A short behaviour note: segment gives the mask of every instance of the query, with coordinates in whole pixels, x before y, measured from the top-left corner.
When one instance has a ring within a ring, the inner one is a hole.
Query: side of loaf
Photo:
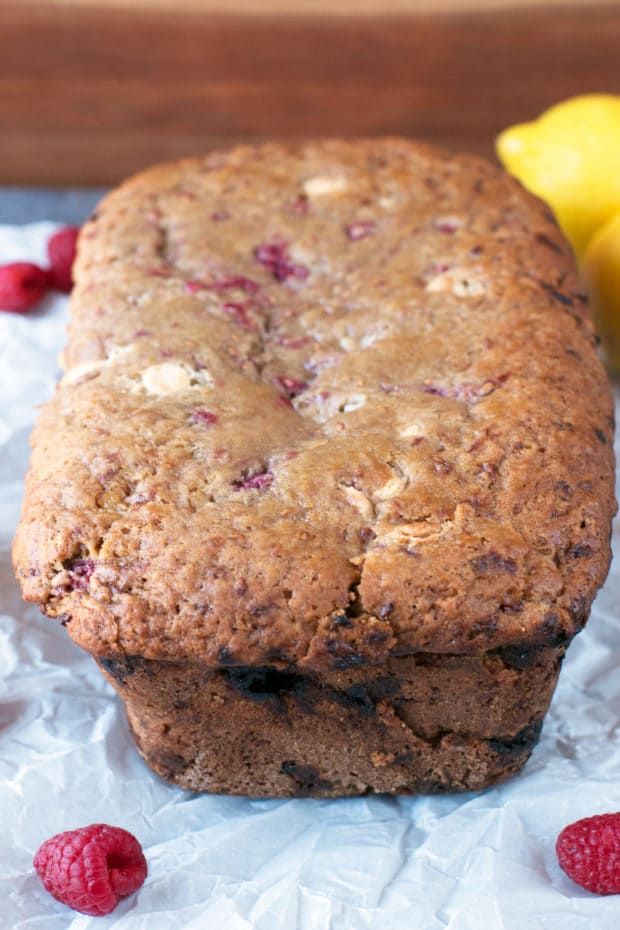
[[[129,724],[142,756],[159,774],[190,790],[260,796],[341,796],[374,793],[433,793],[482,789],[519,771],[535,746],[557,680],[564,649],[539,647],[515,652],[501,650],[480,656],[422,654],[392,658],[378,668],[329,671],[319,675],[275,666],[235,666],[213,669],[201,663],[168,663],[134,657],[97,659],[99,666],[125,702]]]
[[[109,194],[81,234],[63,379],[39,419],[13,560],[25,596],[65,625],[72,639],[93,655],[124,699],[138,746],[156,770],[187,788],[263,795],[479,789],[519,770],[535,743],[566,647],[583,625],[608,568],[613,495],[613,405],[573,259],[548,210],[507,175],[478,158],[452,155],[398,138],[244,147],[151,169]]]

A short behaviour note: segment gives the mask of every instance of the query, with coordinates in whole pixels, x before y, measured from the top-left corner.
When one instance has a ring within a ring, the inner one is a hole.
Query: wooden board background
[[[620,3],[523,4],[503,10],[504,0],[439,0],[452,5],[431,13],[425,0],[405,6],[404,0],[384,0],[391,15],[379,15],[366,5],[363,16],[348,14],[341,0],[298,15],[294,4],[271,0],[251,13],[249,0],[230,0],[227,14],[212,12],[218,0],[179,0],[182,7],[172,8],[172,0],[115,0],[111,4],[89,0],[59,0],[55,3],[4,0],[0,6],[0,184],[106,185],[149,163],[240,141],[317,135],[399,133],[490,155],[494,136],[503,126],[532,116],[554,102],[577,93],[596,91],[620,93]]]
[[[233,14],[246,13],[257,15],[288,14],[302,15],[337,16],[344,15],[354,17],[370,15],[377,16],[405,14],[494,10],[510,8],[523,8],[528,6],[589,7],[593,0],[47,0],[48,5],[65,6],[89,6],[93,7],[147,9],[195,10]],[[598,0],[599,4],[617,5],[618,0]]]

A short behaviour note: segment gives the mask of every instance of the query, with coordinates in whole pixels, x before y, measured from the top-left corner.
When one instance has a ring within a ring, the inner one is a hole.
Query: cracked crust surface
[[[610,520],[613,512],[613,402],[595,350],[588,310],[568,248],[544,206],[503,173],[480,159],[450,155],[400,139],[241,148],[148,170],[111,193],[81,233],[64,378],[38,421],[23,513],[13,553],[25,596],[65,623],[72,639],[97,656],[137,655],[156,660],[290,666],[311,671],[381,665],[391,653],[472,653],[519,644],[559,646],[579,631],[608,568]]]

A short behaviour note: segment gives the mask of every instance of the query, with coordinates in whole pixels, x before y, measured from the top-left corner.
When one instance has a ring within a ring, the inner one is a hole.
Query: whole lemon
[[[561,226],[580,260],[593,233],[620,210],[620,96],[592,94],[575,97],[553,106],[534,121],[513,126],[502,132],[496,142],[498,156],[509,172],[515,176],[531,191],[539,196],[551,206]]]
[[[586,250],[582,260],[581,269],[586,287],[590,294],[595,324],[601,338],[609,368],[620,373],[620,210],[594,234]]]

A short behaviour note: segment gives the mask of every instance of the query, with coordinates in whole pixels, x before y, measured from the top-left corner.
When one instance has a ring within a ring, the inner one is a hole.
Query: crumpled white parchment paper
[[[162,781],[144,765],[133,746],[119,702],[88,656],[72,645],[63,629],[21,602],[10,564],[10,545],[18,515],[28,455],[28,438],[36,413],[33,407],[50,396],[58,374],[56,357],[64,342],[67,298],[50,295],[38,311],[24,316],[0,312],[0,926],[5,930],[182,930],[602,930],[620,927],[620,897],[595,897],[573,885],[556,864],[554,845],[559,829],[576,818],[620,809],[620,563],[615,566],[585,632],[572,644],[540,743],[521,777],[480,795],[412,799],[254,800],[189,794]],[[150,871],[144,887],[104,919],[78,915],[53,900],[44,890],[30,863],[40,843],[54,833],[100,821],[126,827],[142,841]],[[51,223],[0,228],[0,263],[19,259],[42,261]]]

